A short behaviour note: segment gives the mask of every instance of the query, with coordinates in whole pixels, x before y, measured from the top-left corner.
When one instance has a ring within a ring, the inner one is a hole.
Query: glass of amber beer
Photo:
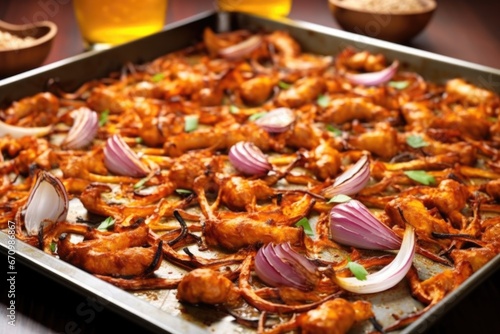
[[[95,49],[104,48],[133,40],[161,30],[165,23],[167,7],[167,0],[73,0],[75,14],[83,38],[87,48]]]
[[[287,16],[290,12],[292,4],[292,0],[218,0],[217,3],[219,9],[223,11],[236,11],[245,12],[267,16]]]

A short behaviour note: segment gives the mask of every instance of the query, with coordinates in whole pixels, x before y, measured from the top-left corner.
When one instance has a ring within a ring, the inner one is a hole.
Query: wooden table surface
[[[7,284],[2,283],[0,319],[0,333],[103,333],[112,330],[113,333],[148,333],[144,329],[127,319],[77,293],[62,286],[18,262],[16,282],[16,318],[15,327],[8,324],[7,309],[9,301]],[[500,3],[496,0],[469,1],[465,0],[438,0],[438,8],[427,29],[407,45],[420,49],[500,69]],[[46,64],[75,55],[83,52],[83,45],[70,0],[0,0],[0,19],[12,23],[23,23],[47,19],[57,23],[59,31],[50,54],[46,60]],[[467,295],[425,333],[500,333],[500,269],[479,287]],[[290,18],[319,24],[335,28],[340,28],[328,12],[327,0],[294,0]],[[183,19],[200,12],[214,9],[214,0],[169,0],[167,23]],[[7,258],[2,255],[2,261],[6,262]]]

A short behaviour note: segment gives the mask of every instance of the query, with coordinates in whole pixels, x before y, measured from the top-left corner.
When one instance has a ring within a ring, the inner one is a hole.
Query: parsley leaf
[[[150,79],[155,83],[160,81],[164,79],[165,78],[165,74],[163,73],[157,73]]]
[[[298,227],[302,226],[306,235],[310,236],[314,236],[314,232],[310,224],[308,219],[305,217],[303,218],[294,225],[297,227]]]
[[[424,140],[421,136],[416,135],[412,135],[406,138],[406,142],[410,147],[415,148],[420,148],[425,147],[429,145],[429,143]]]
[[[409,171],[405,171],[404,174],[411,179],[417,182],[421,183],[425,185],[430,185],[435,183],[436,181],[434,177],[423,170],[411,170]]]
[[[106,231],[113,226],[114,226],[115,221],[114,220],[112,217],[108,217],[102,222],[101,223],[97,228],[97,230],[104,231]]]
[[[283,81],[279,81],[278,84],[279,88],[284,89],[284,90],[289,89],[292,85],[288,83]]]
[[[188,115],[184,117],[185,124],[184,128],[185,132],[191,132],[197,129],[199,122],[198,124],[199,117],[196,115]]]
[[[182,189],[180,188],[175,190],[177,194],[182,195],[188,195],[192,193],[192,191],[187,189]]]
[[[55,253],[57,248],[57,243],[55,242],[51,242],[50,247],[50,251],[53,253]]]
[[[136,183],[134,184],[133,188],[136,189],[140,188],[148,181],[150,177],[145,177],[143,178]]]
[[[342,131],[341,130],[337,128],[332,125],[328,124],[327,126],[326,124],[326,129],[330,132],[331,132],[336,136],[340,136],[342,135]]]
[[[388,85],[391,87],[395,88],[399,90],[402,90],[408,87],[410,83],[409,81],[389,81]]]
[[[108,120],[110,111],[107,109],[102,112],[101,113],[99,117],[99,126],[102,126],[106,124]]]
[[[254,121],[262,117],[266,114],[268,113],[265,112],[260,112],[252,114],[249,118],[250,121]]]
[[[341,194],[339,194],[334,196],[327,202],[330,203],[342,203],[350,201],[352,199],[350,196]]]
[[[357,279],[362,281],[367,279],[368,272],[367,271],[361,264],[355,262],[349,261],[347,265],[348,268]]]
[[[330,102],[330,97],[326,95],[320,95],[317,99],[317,104],[322,107],[327,107]]]
[[[230,113],[234,114],[238,114],[239,113],[239,109],[238,107],[234,105],[230,105],[229,109]]]

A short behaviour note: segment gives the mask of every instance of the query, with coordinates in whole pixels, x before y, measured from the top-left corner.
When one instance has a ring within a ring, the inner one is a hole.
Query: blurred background
[[[41,275],[32,269],[19,263],[17,268],[18,274],[16,284],[17,327],[8,326],[5,315],[7,299],[6,284],[0,295],[1,309],[0,333],[102,333],[106,331],[148,333],[148,331],[83,296],[72,291],[48,278]],[[411,40],[402,44],[420,49],[500,69],[500,21],[498,17],[500,10],[499,0],[437,0],[438,6],[429,23],[421,33]],[[82,53],[85,47],[73,9],[72,0],[0,0],[0,19],[9,23],[24,24],[36,21],[49,20],[57,24],[59,30],[54,40],[51,50],[43,64],[47,64]],[[425,333],[500,333],[500,319],[498,315],[500,295],[500,270],[456,306]],[[293,0],[289,18],[340,29],[329,8],[328,0]],[[186,18],[201,12],[214,10],[216,6],[214,0],[168,0],[165,23],[169,24]],[[500,90],[500,83],[493,83],[496,88]]]
[[[419,35],[405,44],[416,48],[500,69],[500,21],[497,16],[500,11],[500,2],[496,0],[436,0],[438,6],[426,28]],[[74,13],[72,0],[0,0],[0,20],[18,24],[42,20],[50,20],[56,23],[60,30],[54,41],[52,49],[45,62],[48,63],[77,54],[83,51],[84,46]],[[340,28],[329,8],[328,0],[293,0],[289,18],[311,22],[333,28]],[[216,6],[215,0],[168,0],[166,23],[171,23],[204,11],[214,10]]]

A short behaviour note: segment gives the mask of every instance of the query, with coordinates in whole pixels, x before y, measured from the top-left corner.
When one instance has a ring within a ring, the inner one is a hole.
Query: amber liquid
[[[161,30],[165,23],[167,4],[167,0],[73,0],[76,17],[80,28],[81,34],[88,46],[98,44],[107,45],[114,45],[119,44],[148,35]]]
[[[227,11],[238,11],[245,12],[267,16],[287,16],[290,12],[291,8],[292,0],[218,0],[218,6],[220,10]]]

